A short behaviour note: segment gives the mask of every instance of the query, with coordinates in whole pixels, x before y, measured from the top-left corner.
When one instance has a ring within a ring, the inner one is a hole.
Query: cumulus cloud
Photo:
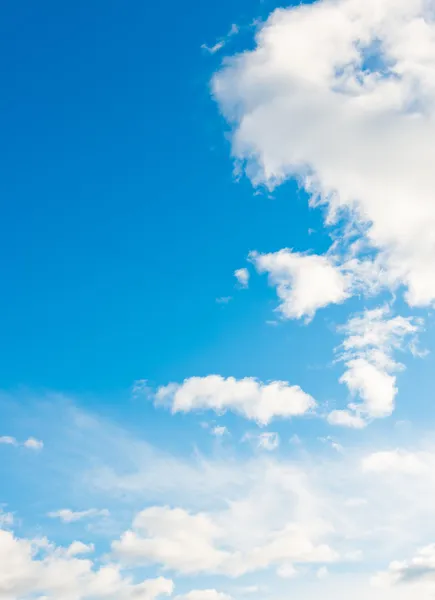
[[[215,540],[222,536],[222,532],[207,514],[192,514],[180,508],[172,509],[168,507],[152,507],[142,511],[136,516],[131,529],[125,532],[119,541],[115,541],[112,546],[114,552],[125,559],[134,562],[162,563],[168,568],[180,571],[184,573],[195,573],[203,571],[216,571],[228,556],[228,553],[215,547]]]
[[[234,274],[240,287],[245,288],[247,288],[249,284],[249,280],[250,276],[249,271],[245,268],[240,268],[235,271]]]
[[[284,317],[298,319],[304,317],[308,320],[312,319],[317,310],[331,304],[339,304],[345,301],[350,295],[351,280],[329,257],[316,255],[303,254],[287,249],[283,249],[277,252],[266,254],[251,253],[250,258],[259,273],[268,273],[270,284],[276,286],[278,296],[281,302],[278,309]]]
[[[435,25],[432,2],[425,0],[324,0],[274,11],[257,34],[255,48],[227,60],[213,80],[214,94],[224,114],[234,126],[233,153],[245,166],[248,175],[254,183],[273,187],[290,177],[296,177],[311,196],[311,203],[326,206],[327,224],[333,224],[343,218],[351,223],[358,259],[370,258],[391,289],[404,285],[406,301],[413,306],[431,306],[435,299],[435,203],[434,199],[435,177],[432,160],[435,149]],[[332,297],[340,298],[346,293],[332,285]],[[290,302],[290,314],[300,314],[303,304],[297,309]]]
[[[112,564],[97,566],[89,558],[79,558],[80,555],[92,552],[93,548],[76,541],[67,548],[57,547],[44,538],[38,539],[17,538],[11,531],[0,529],[0,597],[5,600],[33,597],[37,594],[49,600],[66,599],[103,598],[109,600],[152,600],[161,594],[168,595],[173,592],[173,584],[171,580],[160,577],[135,583],[127,576],[123,576],[119,566]]]
[[[359,428],[365,427],[366,419],[380,418],[390,416],[394,409],[397,390],[395,373],[403,368],[402,364],[394,360],[393,353],[405,349],[406,341],[411,350],[415,343],[415,337],[422,327],[422,321],[411,317],[393,316],[388,305],[372,310],[367,310],[360,315],[352,317],[341,330],[346,336],[341,348],[340,360],[345,363],[346,369],[340,379],[348,388],[352,395],[360,398],[360,404],[350,403],[346,410],[336,410],[331,412],[328,419],[331,424]]]
[[[216,573],[234,577],[274,565],[280,565],[289,561],[301,563],[322,563],[336,561],[339,555],[327,544],[315,544],[316,538],[325,534],[328,529],[323,523],[312,523],[308,526],[301,523],[289,522],[282,528],[274,532],[268,531],[261,543],[257,542],[254,547],[248,548],[240,541],[231,537],[235,534],[227,527],[231,521],[237,532],[241,525],[232,520],[235,516],[234,512],[251,506],[245,502],[240,505],[236,504],[227,512],[213,515],[208,515],[204,513],[192,514],[180,508],[172,509],[168,507],[151,507],[139,513],[133,523],[132,529],[125,532],[120,539],[112,544],[113,553],[123,560],[135,565],[160,564],[166,568],[185,574]]]
[[[332,425],[347,427],[357,429],[362,429],[366,427],[367,421],[357,414],[355,414],[349,410],[332,410],[328,415],[328,422]]]
[[[23,444],[23,446],[29,449],[37,451],[42,449],[44,445],[42,440],[39,440],[35,438],[31,437],[30,436]]]
[[[114,585],[105,597],[135,598],[132,590],[125,587],[128,573],[139,573],[142,565],[151,571],[153,565],[179,573],[195,573],[195,567],[203,575],[242,576],[241,586],[268,579],[270,573],[290,573],[290,564],[300,574],[291,581],[294,596],[313,600],[320,597],[330,600],[349,597],[357,581],[356,599],[364,600],[368,597],[383,600],[408,600],[425,597],[411,592],[403,597],[395,591],[369,592],[368,579],[373,570],[381,570],[394,557],[412,556],[415,548],[435,539],[435,525],[433,499],[435,492],[433,434],[429,434],[427,443],[415,443],[413,449],[405,450],[396,442],[400,458],[411,453],[425,466],[421,471],[413,473],[394,471],[389,460],[383,471],[363,468],[364,460],[384,449],[355,447],[348,437],[345,453],[318,451],[307,443],[300,451],[291,450],[283,455],[262,452],[250,457],[237,455],[237,460],[226,451],[223,461],[219,456],[205,457],[197,452],[190,458],[150,449],[133,436],[126,438],[119,427],[109,427],[106,421],[101,423],[105,433],[95,426],[93,418],[80,418],[82,447],[84,463],[80,464],[80,478],[73,480],[74,493],[95,494],[97,488],[89,486],[99,478],[95,470],[97,456],[105,469],[110,465],[125,475],[124,487],[100,489],[100,498],[114,502],[113,514],[115,519],[116,490],[122,490],[122,514],[142,503],[146,514],[139,513],[128,530],[133,536],[121,536],[115,541],[112,553],[93,558],[91,539],[85,543],[74,541],[63,548],[52,546],[47,555],[65,558],[69,575],[75,567],[84,568],[84,562],[89,561],[90,574],[74,580],[70,588],[52,589],[38,578],[38,585],[33,584],[33,595],[44,594],[51,600],[101,597],[90,593],[88,584],[101,567],[112,566],[123,583]],[[317,580],[317,570],[332,562],[338,562],[325,579]],[[31,592],[20,593],[14,582],[8,600],[31,596]],[[48,552],[38,546],[32,559],[36,562],[45,559]],[[238,598],[237,585],[230,582],[224,590]],[[70,435],[77,425],[72,418],[65,425]],[[82,478],[87,465],[92,467],[90,477]],[[190,584],[196,590],[203,586],[202,582]],[[71,478],[71,462],[64,469]],[[20,583],[26,579],[26,571],[21,571]],[[275,578],[274,585],[286,585]],[[55,476],[58,483],[60,471],[56,469]],[[352,576],[343,580],[349,569]],[[129,585],[137,585],[136,580],[130,580]],[[137,484],[140,496],[134,491]]]
[[[78,521],[83,519],[97,517],[108,517],[110,513],[107,509],[97,509],[93,508],[88,510],[80,511],[74,511],[70,509],[63,509],[55,511],[48,513],[49,518],[56,518],[60,519],[63,523],[70,523]]]
[[[234,577],[272,566],[280,567],[289,564],[329,563],[337,560],[340,556],[325,539],[332,531],[332,526],[317,513],[317,503],[314,497],[308,490],[304,475],[300,470],[266,461],[261,468],[261,473],[248,473],[249,484],[243,488],[243,494],[231,497],[226,503],[229,507],[212,511],[196,513],[180,508],[162,507],[150,507],[138,514],[131,527],[112,546],[113,552],[124,561],[135,565],[160,564],[164,567],[184,574],[213,573]]]
[[[218,413],[222,413],[228,410],[239,414],[262,425],[267,425],[275,417],[287,418],[304,415],[315,408],[316,404],[313,398],[302,390],[299,386],[292,386],[288,383],[283,381],[275,381],[268,383],[263,383],[253,378],[236,379],[232,377],[225,378],[218,375],[211,375],[204,377],[194,377],[187,379],[181,384],[172,383],[157,390],[156,395],[156,402],[169,404],[173,412],[190,412],[196,410],[212,410]]]
[[[435,544],[431,544],[421,548],[414,557],[408,560],[396,561],[391,562],[387,571],[379,573],[373,578],[373,584],[385,587],[392,586],[403,583],[414,584],[424,583],[429,584],[426,589],[431,592],[431,597],[435,591]]]

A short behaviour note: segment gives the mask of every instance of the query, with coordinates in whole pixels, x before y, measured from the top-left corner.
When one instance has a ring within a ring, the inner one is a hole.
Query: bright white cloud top
[[[286,382],[278,381],[263,383],[253,378],[246,378],[238,380],[232,377],[226,378],[216,375],[210,375],[206,377],[193,377],[186,380],[181,384],[173,383],[158,389],[156,393],[156,402],[170,405],[172,412],[188,412],[196,410],[212,410],[218,413],[222,413],[228,410],[239,414],[262,425],[267,425],[275,417],[287,418],[304,415],[315,408],[316,404],[315,400],[298,386],[292,386]]]
[[[234,277],[235,276],[239,285],[243,288],[247,288],[249,284],[249,280],[250,276],[249,271],[245,268],[239,268],[241,269],[237,269],[234,273]]]
[[[317,310],[331,304],[339,304],[345,301],[350,295],[350,277],[342,273],[329,257],[314,255],[304,255],[285,248],[275,253],[261,255],[255,252],[251,253],[250,258],[260,273],[268,273],[271,284],[276,286],[278,296],[282,302],[278,308],[285,318],[294,318],[298,319],[305,316],[309,321]]]
[[[54,547],[45,538],[25,539],[16,538],[10,531],[0,529],[0,596],[6,600],[34,597],[44,598],[75,599],[87,598],[119,600],[151,600],[162,595],[171,595],[173,588],[172,581],[162,577],[146,580],[136,584],[127,576],[123,576],[119,566],[113,565],[96,566],[91,559],[80,557],[93,551],[93,549],[77,542],[66,548]]]
[[[431,306],[435,299],[435,204],[433,198],[435,179],[432,157],[434,153],[435,87],[434,83],[435,41],[432,3],[424,0],[324,0],[311,4],[275,11],[258,33],[256,48],[230,59],[214,79],[214,93],[224,113],[234,123],[233,152],[241,160],[254,183],[272,187],[289,177],[297,177],[312,196],[312,204],[324,204],[328,210],[328,223],[332,224],[343,217],[358,225],[360,241],[354,252],[376,252],[374,259],[390,288],[405,285],[405,297],[410,306]],[[345,293],[337,289],[332,301]]]

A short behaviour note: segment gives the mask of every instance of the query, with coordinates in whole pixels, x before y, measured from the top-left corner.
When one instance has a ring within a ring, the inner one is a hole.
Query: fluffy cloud
[[[435,544],[430,544],[420,549],[416,555],[409,560],[397,561],[391,562],[386,572],[382,572],[376,575],[373,579],[373,584],[385,587],[392,586],[403,583],[414,584],[424,584],[424,588],[429,592],[432,598],[435,591]],[[413,589],[418,595],[418,590]]]
[[[216,573],[234,577],[272,566],[279,568],[290,563],[315,564],[336,561],[339,556],[326,539],[334,529],[319,513],[316,500],[308,489],[304,474],[297,469],[272,462],[264,462],[259,473],[247,472],[248,485],[243,487],[243,494],[234,496],[227,500],[228,508],[200,513],[192,513],[180,508],[160,507],[147,508],[136,516],[130,529],[112,544],[113,552],[124,561],[133,564],[160,564],[166,568],[182,573]]]
[[[5,600],[15,600],[26,597],[33,597],[38,594],[49,600],[84,600],[88,598],[103,598],[107,600],[152,600],[162,594],[171,594],[173,589],[172,581],[162,577],[135,583],[128,577],[123,577],[118,566],[109,564],[97,568],[91,560],[77,557],[92,551],[92,547],[76,542],[67,548],[56,547],[44,539],[21,539],[14,536],[12,532],[0,529],[0,599]]]
[[[234,273],[235,278],[236,277],[237,281],[242,288],[247,288],[249,283],[249,276],[250,278],[249,271],[245,268],[239,268],[241,269],[237,269]]]
[[[83,519],[95,517],[107,517],[111,513],[106,509],[99,510],[99,509],[92,508],[87,510],[81,511],[74,511],[70,509],[63,509],[55,511],[48,513],[49,518],[57,518],[66,523],[70,523],[78,521]]]
[[[42,449],[44,445],[42,441],[32,437],[29,437],[23,444],[23,446],[29,449],[37,451]]]
[[[223,561],[228,557],[228,553],[216,548],[214,542],[223,534],[213,521],[205,514],[191,514],[182,509],[172,509],[168,507],[151,507],[139,513],[134,520],[132,529],[125,532],[119,541],[113,543],[114,552],[125,559],[134,562],[162,563],[168,568],[187,573],[194,573],[204,571],[216,571]]]
[[[342,272],[332,259],[325,256],[303,254],[287,249],[283,249],[277,252],[266,254],[251,253],[250,258],[259,273],[268,273],[270,283],[276,287],[278,296],[281,301],[279,310],[285,318],[293,318],[298,319],[304,317],[310,320],[317,310],[331,304],[339,304],[345,301],[350,295],[351,280],[349,276]]]
[[[434,499],[435,491],[433,433],[429,433],[427,442],[415,442],[412,448],[404,449],[391,438],[387,443],[399,448],[392,460],[382,458],[383,448],[352,446],[352,438],[347,438],[345,453],[319,451],[305,443],[303,447],[284,448],[282,454],[257,453],[252,457],[232,455],[227,447],[222,456],[205,457],[197,452],[188,457],[148,449],[148,445],[103,421],[97,427],[94,417],[79,418],[81,447],[83,462],[72,470],[81,475],[71,479],[71,462],[61,460],[55,471],[56,483],[62,481],[65,491],[95,498],[98,475],[96,461],[106,471],[109,464],[125,476],[122,486],[100,489],[99,499],[109,502],[114,522],[129,511],[136,512],[138,505],[147,507],[133,521],[129,530],[134,536],[120,536],[113,545],[114,553],[93,558],[91,541],[87,536],[86,543],[74,542],[64,548],[55,547],[42,540],[24,540],[34,547],[32,569],[40,573],[41,565],[62,557],[64,563],[57,563],[64,588],[49,587],[45,579],[31,580],[22,595],[16,583],[2,597],[15,600],[39,594],[58,600],[86,600],[90,597],[133,599],[136,580],[129,580],[127,567],[155,564],[172,571],[193,574],[197,560],[201,575],[244,576],[239,585],[248,585],[260,581],[274,588],[266,593],[272,597],[283,597],[289,583],[272,574],[291,575],[291,565],[298,575],[290,581],[295,598],[344,600],[353,594],[358,600],[411,600],[426,597],[396,585],[385,590],[370,589],[368,582],[372,573],[383,570],[394,557],[412,556],[416,547],[424,547],[435,539]],[[118,574],[114,584],[107,593],[89,594],[90,584],[101,570],[103,575]],[[69,417],[58,433],[60,443],[70,447],[70,440],[64,442],[65,434],[72,435],[78,423]],[[424,468],[412,472],[399,466],[401,462],[412,466],[411,453]],[[340,564],[329,569],[329,577],[317,580],[318,570],[334,561]],[[69,575],[78,567],[84,572],[69,583],[61,570],[65,565]],[[223,590],[238,598],[237,583],[229,581]],[[216,584],[202,581],[190,584],[196,590]],[[122,505],[117,502],[117,490],[122,490]],[[19,581],[25,583],[27,570],[23,570]],[[13,523],[12,518],[6,517],[4,528]],[[67,479],[60,479],[63,467]],[[69,527],[61,535],[68,535]]]
[[[314,3],[276,10],[257,33],[255,49],[228,59],[213,81],[214,94],[224,114],[234,124],[233,153],[242,162],[254,183],[273,187],[289,177],[296,177],[311,195],[312,203],[327,205],[327,221],[330,225],[344,216],[352,225],[352,233],[359,243],[353,246],[361,260],[371,253],[376,255],[376,269],[383,273],[390,287],[405,285],[408,304],[415,306],[430,306],[435,300],[435,205],[434,197],[435,177],[432,160],[435,149],[435,27],[432,0],[322,0]],[[305,308],[290,301],[290,314],[300,314]],[[343,288],[332,286],[329,291],[339,299],[344,295]]]
[[[395,372],[404,367],[393,359],[393,351],[404,350],[406,341],[411,340],[411,350],[414,346],[415,338],[422,325],[419,320],[400,316],[392,317],[388,305],[383,307],[366,311],[361,315],[351,318],[342,330],[346,337],[341,348],[340,360],[344,361],[346,369],[339,382],[345,383],[352,395],[357,396],[362,400],[359,404],[350,403],[347,410],[334,410],[328,418],[331,424],[360,428],[364,426],[367,418],[382,418],[392,414],[397,392]]]
[[[349,410],[332,410],[328,415],[328,422],[332,425],[347,427],[357,429],[362,429],[367,426],[367,422],[362,417]]]
[[[401,450],[396,450],[392,451],[387,451],[375,452],[363,458],[362,465],[363,471],[377,473],[415,475],[422,474],[435,466],[434,455],[422,453],[414,453]]]
[[[218,573],[234,577],[271,566],[285,564],[289,561],[300,563],[325,563],[337,560],[338,554],[327,544],[316,544],[315,539],[329,531],[328,527],[321,523],[306,524],[289,522],[282,528],[274,532],[268,531],[262,542],[249,549],[239,541],[232,539],[232,531],[224,526],[234,519],[234,511],[243,507],[236,504],[233,509],[225,513],[212,515],[200,514],[191,514],[181,508],[173,509],[166,507],[152,507],[141,512],[134,521],[132,529],[125,532],[120,539],[112,544],[112,549],[115,554],[128,563],[139,565],[144,564],[160,564],[167,568],[184,574],[209,573]],[[244,503],[245,509],[250,506]]]
[[[156,402],[161,403],[168,403],[174,413],[179,412],[188,412],[196,410],[212,410],[218,413],[222,413],[228,410],[235,412],[262,425],[267,425],[275,417],[287,418],[303,415],[315,408],[316,404],[313,398],[307,394],[298,386],[290,386],[287,382],[275,381],[265,384],[253,378],[246,378],[238,380],[232,377],[224,378],[218,375],[210,375],[205,377],[194,377],[187,379],[181,384],[174,383],[159,388],[156,394]]]

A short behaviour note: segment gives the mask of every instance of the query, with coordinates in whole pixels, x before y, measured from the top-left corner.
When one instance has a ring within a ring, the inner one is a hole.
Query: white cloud
[[[210,46],[206,44],[202,44],[201,48],[211,54],[215,54],[221,50],[227,44],[231,37],[235,36],[239,32],[239,28],[236,24],[232,24],[232,25],[225,37],[217,41],[214,45]]]
[[[225,503],[228,507],[199,513],[189,512],[181,508],[159,507],[148,508],[137,515],[130,530],[124,533],[119,540],[113,543],[113,552],[123,560],[135,564],[160,564],[166,568],[183,573],[216,573],[234,577],[272,566],[280,567],[292,563],[327,563],[338,559],[338,553],[328,544],[327,537],[332,531],[331,525],[317,512],[319,506],[315,495],[310,489],[304,473],[296,467],[271,461],[263,461],[255,465],[254,470],[248,465],[242,466],[238,476],[240,486],[239,491],[227,497]]]
[[[215,54],[216,53],[223,48],[225,44],[225,40],[221,40],[217,42],[212,46],[207,46],[206,44],[202,44],[201,48],[207,51],[211,54]]]
[[[13,437],[9,436],[1,436],[0,439],[0,444],[17,446],[18,444],[17,440]]]
[[[186,573],[195,573],[203,571],[216,571],[229,554],[215,547],[214,541],[223,534],[218,527],[206,514],[192,514],[180,508],[172,509],[168,507],[151,507],[140,512],[136,517],[133,523],[132,529],[125,532],[119,541],[115,541],[112,546],[114,552],[126,560],[137,562],[163,563],[166,567]]]
[[[249,284],[249,280],[250,276],[249,271],[245,268],[240,268],[235,271],[234,274],[240,287],[245,288],[247,288]]]
[[[434,457],[430,455],[420,454],[398,450],[392,451],[382,451],[373,453],[363,458],[362,465],[363,470],[367,472],[393,474],[397,473],[410,475],[417,474],[421,474],[431,468],[435,467]]]
[[[361,315],[351,318],[345,326],[341,328],[346,337],[341,347],[340,360],[344,361],[346,370],[340,379],[340,383],[345,383],[352,395],[360,397],[360,404],[351,403],[346,410],[336,410],[331,412],[328,419],[331,424],[359,428],[364,427],[367,418],[380,418],[390,416],[394,409],[397,390],[395,373],[404,366],[393,359],[393,351],[405,350],[405,341],[410,341],[409,348],[415,343],[415,336],[421,329],[422,325],[420,321],[411,317],[391,316],[391,310],[387,305],[373,310],[367,310]]]
[[[239,586],[237,589],[238,593],[243,595],[254,594],[255,594],[262,591],[266,591],[266,589],[265,588],[258,585],[250,585],[246,586]]]
[[[298,386],[290,386],[287,382],[275,381],[265,384],[253,378],[246,378],[238,380],[232,377],[224,378],[218,375],[211,375],[204,377],[194,377],[187,379],[181,384],[173,383],[158,389],[156,395],[156,402],[169,403],[173,412],[188,412],[196,410],[213,410],[219,414],[229,410],[239,414],[262,425],[267,425],[275,417],[287,418],[303,415],[315,408],[316,404],[313,398],[307,394]]]
[[[228,59],[213,81],[214,94],[227,118],[234,124],[233,153],[242,162],[254,183],[273,187],[289,177],[297,177],[312,197],[312,202],[328,205],[328,223],[342,217],[348,218],[363,243],[358,246],[361,259],[369,249],[376,254],[376,265],[392,288],[402,283],[406,288],[406,300],[413,306],[431,305],[435,299],[435,203],[433,194],[435,175],[431,158],[435,151],[435,26],[432,0],[323,0],[314,3],[275,10],[258,33],[255,49]]]
[[[432,598],[435,591],[435,544],[431,544],[424,547],[420,548],[416,555],[409,560],[395,561],[390,563],[387,571],[379,573],[373,578],[373,583],[381,587],[387,587],[405,583],[410,584],[414,587],[415,597],[419,597],[419,593],[418,586],[423,584],[423,591],[429,592]]]
[[[170,513],[174,507],[147,516],[152,530],[136,527],[135,520],[129,530],[135,534],[129,552],[115,555],[92,557],[88,530],[86,544],[68,544],[62,551],[90,561],[92,572],[109,560],[124,574],[127,568],[143,565],[153,577],[152,564],[181,573],[194,568],[194,551],[201,553],[200,572],[211,579],[192,580],[189,588],[217,587],[237,598],[237,583],[230,581],[221,589],[222,576],[241,577],[239,585],[266,584],[271,588],[267,596],[284,598],[289,582],[273,575],[292,564],[299,575],[290,581],[294,598],[335,600],[348,598],[386,600],[411,600],[425,597],[397,586],[384,590],[370,589],[368,582],[371,575],[384,569],[393,558],[413,556],[416,547],[423,547],[435,539],[434,498],[435,494],[435,466],[432,431],[425,436],[414,433],[412,449],[400,447],[404,432],[392,429],[387,445],[401,454],[411,453],[425,466],[420,472],[410,473],[392,469],[377,472],[362,469],[364,458],[386,449],[377,447],[365,434],[353,445],[351,436],[346,437],[346,453],[325,452],[306,438],[300,450],[284,448],[282,453],[255,453],[250,458],[230,448],[213,448],[213,456],[205,456],[198,451],[176,455],[150,448],[148,444],[103,421],[96,424],[95,418],[81,415],[77,423],[69,412],[66,420],[56,419],[59,447],[51,437],[47,446],[60,460],[55,469],[56,485],[62,484],[66,493],[82,494],[83,498],[109,502],[113,521],[123,530],[129,512],[136,513],[140,508],[177,506],[190,517],[175,525]],[[80,469],[64,459],[63,446],[70,448],[74,440],[74,459],[82,455]],[[215,533],[210,539],[196,521],[202,515]],[[318,581],[316,574],[318,569],[335,561],[327,578]],[[204,558],[215,557],[219,557],[212,567]],[[58,592],[50,594],[57,600],[64,597]],[[104,480],[109,471],[117,478]],[[101,541],[98,537],[94,545],[99,550]],[[75,531],[68,528],[61,535]],[[110,538],[119,534],[108,532]],[[101,487],[102,478],[107,485]],[[122,594],[114,596],[124,600]]]
[[[293,564],[289,563],[290,564],[285,564],[281,566],[277,569],[277,576],[286,579],[292,579],[298,575],[298,571],[296,569]]]
[[[37,438],[30,437],[25,441],[21,444],[15,437],[9,436],[0,436],[0,444],[10,445],[18,447],[18,446],[22,446],[29,449],[34,450],[42,450],[44,443],[40,440],[35,439]]]
[[[9,600],[39,596],[52,600],[78,600],[86,598],[104,598],[108,600],[152,600],[158,596],[171,594],[173,589],[173,581],[161,577],[133,583],[130,577],[123,576],[118,565],[110,564],[98,567],[89,558],[79,558],[80,555],[93,551],[93,547],[76,541],[67,548],[56,547],[45,539],[25,539],[15,537],[12,532],[0,529],[0,599]]]
[[[12,526],[14,522],[14,518],[12,513],[6,512],[5,513],[1,507],[0,510],[0,529],[2,529],[9,526]]]
[[[70,509],[63,509],[55,511],[48,513],[49,518],[57,518],[66,523],[70,523],[78,521],[84,519],[88,518],[101,517],[108,517],[110,513],[107,509],[97,509],[93,508],[88,510],[80,511],[74,511]]]
[[[23,446],[29,449],[39,451],[37,450],[42,450],[43,446],[44,446],[43,441],[37,439],[32,437],[29,437],[23,444]]]
[[[273,451],[277,449],[280,443],[280,439],[278,434],[274,432],[265,432],[258,435],[258,445],[259,447],[269,451]]]
[[[86,544],[82,542],[78,541],[73,541],[70,545],[66,550],[66,555],[70,557],[89,554],[94,552],[95,548],[93,544]]]
[[[113,542],[112,551],[124,561],[135,565],[148,564],[160,564],[167,568],[184,574],[217,573],[235,577],[274,565],[286,564],[290,561],[301,563],[320,563],[336,561],[339,555],[327,544],[316,544],[315,540],[330,530],[324,523],[314,521],[306,524],[289,521],[280,529],[273,531],[268,530],[253,546],[248,546],[246,538],[259,533],[258,526],[252,522],[254,531],[240,530],[241,526],[256,513],[243,515],[238,512],[252,510],[251,500],[239,502],[232,502],[229,510],[221,513],[209,514],[202,513],[192,514],[180,508],[174,509],[167,507],[151,507],[138,514],[133,523],[132,529],[125,532],[118,541]]]
[[[317,310],[331,304],[339,304],[345,301],[350,295],[351,280],[334,264],[333,260],[325,256],[303,254],[287,249],[283,249],[277,252],[266,254],[251,253],[250,257],[258,272],[269,274],[270,283],[277,287],[277,294],[281,302],[278,309],[286,319],[306,317],[309,321]]]
[[[211,429],[211,432],[214,436],[218,437],[222,437],[226,435],[229,435],[229,431],[228,431],[227,427],[223,426],[216,426]]]

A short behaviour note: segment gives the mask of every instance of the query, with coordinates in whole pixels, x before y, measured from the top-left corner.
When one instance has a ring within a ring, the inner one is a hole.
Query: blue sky
[[[165,9],[134,2],[127,8],[116,2],[109,8],[76,4],[61,9],[48,3],[36,9],[29,2],[4,9],[3,62],[2,159],[5,175],[2,179],[2,195],[6,200],[2,225],[2,270],[7,292],[2,295],[2,361],[7,389],[18,385],[108,394],[129,388],[133,380],[144,377],[158,383],[202,370],[207,371],[232,348],[228,337],[241,337],[256,324],[255,339],[269,335],[258,317],[259,306],[241,297],[230,307],[216,306],[215,298],[234,294],[233,270],[243,265],[249,249],[278,249],[288,244],[302,248],[323,242],[308,237],[308,228],[319,226],[320,216],[309,212],[303,194],[297,195],[294,183],[270,200],[255,195],[248,182],[234,183],[224,124],[209,94],[209,80],[220,59],[201,50],[201,46],[226,33],[230,19],[242,19],[247,26],[265,7],[248,4],[241,6],[192,7],[195,19],[176,9],[168,20]],[[154,27],[165,16],[164,28]],[[258,293],[268,294],[261,284]],[[289,192],[296,201],[287,202]]]
[[[435,449],[433,445],[433,307],[435,303],[435,208],[432,167],[435,65],[432,8],[419,1],[377,0],[377,9],[361,0],[322,0],[280,7],[272,2],[170,3],[118,2],[33,3],[21,0],[1,6],[0,191],[3,209],[0,224],[0,360],[2,374],[0,400],[0,557],[16,556],[22,571],[0,563],[0,599],[92,600],[102,598],[153,600],[163,594],[182,600],[208,600],[345,598],[358,581],[358,600],[428,598],[433,592],[433,508]],[[234,274],[247,268],[246,285]],[[73,566],[81,572],[61,581]]]

